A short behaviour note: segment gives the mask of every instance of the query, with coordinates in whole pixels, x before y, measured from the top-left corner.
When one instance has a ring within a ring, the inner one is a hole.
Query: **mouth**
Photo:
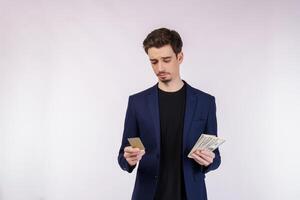
[[[163,77],[167,75],[167,73],[159,73],[158,75],[159,77]]]

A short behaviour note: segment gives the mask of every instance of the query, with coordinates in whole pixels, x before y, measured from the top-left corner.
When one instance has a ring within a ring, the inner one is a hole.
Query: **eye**
[[[165,64],[166,63],[170,62],[170,60],[164,60]]]
[[[158,62],[156,61],[150,63],[155,64]]]

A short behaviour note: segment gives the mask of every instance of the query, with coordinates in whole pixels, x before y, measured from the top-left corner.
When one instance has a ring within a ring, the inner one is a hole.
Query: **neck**
[[[165,82],[159,81],[158,85],[159,89],[160,89],[167,92],[173,92],[177,91],[183,87],[184,83],[180,77],[177,77],[179,78],[173,80],[169,82]]]

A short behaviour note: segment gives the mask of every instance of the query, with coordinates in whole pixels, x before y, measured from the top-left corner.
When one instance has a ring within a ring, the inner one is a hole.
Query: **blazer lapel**
[[[185,113],[184,120],[183,137],[183,149],[182,147],[183,153],[184,153],[186,146],[189,131],[190,127],[193,117],[195,109],[196,103],[196,99],[195,95],[191,86],[184,81],[186,84],[186,100]]]
[[[160,121],[159,110],[158,93],[158,88],[157,90],[158,83],[151,88],[150,93],[149,93],[147,98],[148,100],[149,112],[150,110],[152,121],[153,119],[154,129],[154,135],[158,150],[159,153],[160,151]]]

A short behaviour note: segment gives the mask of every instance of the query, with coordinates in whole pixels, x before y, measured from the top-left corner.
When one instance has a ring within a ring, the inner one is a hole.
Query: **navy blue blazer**
[[[155,85],[141,92],[129,96],[128,103],[124,125],[123,137],[118,157],[118,163],[122,169],[130,173],[133,171],[136,166],[130,166],[124,157],[124,148],[129,145],[127,138],[134,137],[140,137],[145,147],[145,154],[139,162],[136,177],[134,188],[132,196],[132,200],[153,200],[157,184],[159,172],[160,150],[160,123],[158,99],[158,82]],[[214,152],[216,156],[212,164],[207,167],[200,165],[195,161],[187,156],[201,134],[202,133],[217,135],[217,129],[216,106],[214,97],[191,86],[183,80],[186,84],[186,107],[184,120],[183,139],[182,156],[184,181],[188,200],[207,200],[205,180],[205,174],[210,171],[218,168],[221,162],[220,154],[218,148]]]

